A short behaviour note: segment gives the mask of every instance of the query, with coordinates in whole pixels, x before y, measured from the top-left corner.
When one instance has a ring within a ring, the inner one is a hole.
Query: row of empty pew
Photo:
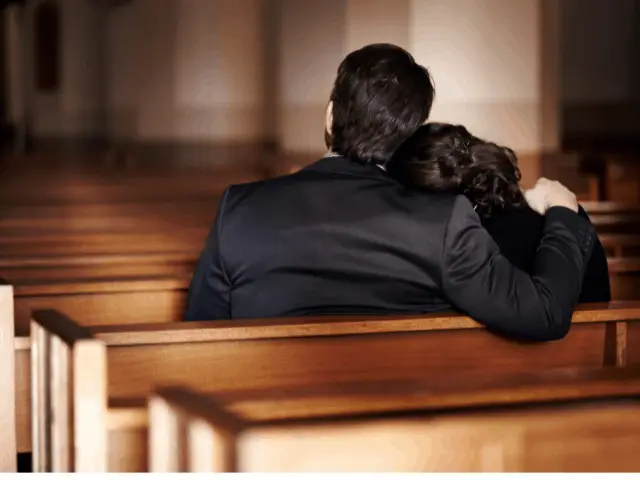
[[[638,470],[640,462],[634,455],[640,433],[636,422],[640,382],[640,301],[640,258],[640,208],[612,203],[584,203],[608,252],[614,299],[625,301],[579,307],[570,334],[559,343],[521,344],[492,335],[471,319],[454,314],[407,317],[344,317],[181,323],[190,275],[217,209],[218,197],[228,183],[258,179],[263,172],[236,165],[232,168],[198,172],[152,170],[107,173],[71,168],[56,185],[42,172],[42,191],[27,188],[37,176],[22,172],[0,192],[0,276],[6,280],[0,289],[0,380],[6,393],[0,400],[0,465],[5,472],[16,469],[16,453],[33,452],[33,471],[431,471]]]
[[[33,312],[30,340],[14,341],[16,405],[27,401],[31,387],[31,407],[18,413],[17,435],[20,447],[33,449],[35,471],[193,471],[439,470],[626,470],[640,467],[634,454],[640,432],[629,416],[636,410],[640,388],[640,330],[640,302],[585,306],[575,313],[573,330],[563,341],[543,344],[519,344],[492,335],[471,319],[454,315],[281,319],[226,322],[91,326],[91,317],[73,319],[53,310]],[[593,451],[604,447],[616,456],[594,456]],[[546,452],[529,449],[544,437]],[[513,451],[514,431],[524,443]],[[582,449],[567,440],[580,440]]]

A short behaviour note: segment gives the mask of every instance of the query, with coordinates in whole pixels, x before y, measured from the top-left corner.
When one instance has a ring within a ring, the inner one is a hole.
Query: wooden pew
[[[151,168],[144,172],[123,172],[114,171],[111,176],[104,171],[100,171],[88,178],[72,178],[78,174],[71,169],[65,177],[65,181],[51,183],[49,178],[38,178],[32,171],[23,176],[17,175],[4,175],[0,185],[0,204],[7,205],[18,202],[23,204],[28,203],[83,204],[109,201],[113,202],[142,201],[152,202],[156,201],[173,202],[180,199],[209,198],[219,198],[225,188],[231,184],[258,180],[262,178],[259,171],[252,174],[238,171],[238,165],[223,171],[212,170],[191,172],[158,172]],[[38,182],[38,189],[33,188],[34,182]]]
[[[14,283],[14,323],[16,336],[28,335],[31,311],[44,308],[54,308],[67,312],[71,315],[82,318],[86,325],[115,324],[155,322],[153,323],[182,321],[186,303],[187,292],[190,280],[190,274],[141,277],[137,276],[68,278],[62,278],[58,270],[58,277],[50,279],[30,279]]]
[[[5,203],[5,208],[0,215],[0,219],[30,219],[34,220],[45,219],[74,218],[87,218],[108,217],[114,214],[125,214],[132,217],[143,217],[147,215],[156,215],[168,217],[178,216],[190,212],[207,212],[215,214],[218,204],[216,197],[221,195],[226,187],[218,184],[211,196],[203,197],[183,198],[155,201],[133,198],[122,201],[114,201],[107,199],[98,201],[94,200],[85,203],[75,202],[58,203],[45,201],[24,203]]]
[[[89,418],[107,409],[108,401],[119,402],[148,396],[156,385],[178,384],[214,391],[293,387],[322,383],[361,381],[374,379],[442,381],[456,376],[473,377],[529,373],[555,368],[640,365],[640,303],[621,303],[583,308],[575,314],[572,332],[563,341],[540,344],[516,343],[491,334],[470,318],[449,314],[403,317],[329,317],[154,325],[109,326],[86,329],[56,311],[34,312],[31,333],[33,358],[48,358],[46,345],[55,341],[66,356],[64,362],[78,366],[89,365],[91,373],[74,373],[70,375],[79,382],[73,390],[82,389],[78,396],[93,405],[74,409],[76,420],[81,423],[81,412],[90,411]],[[46,370],[43,363],[32,362],[32,373],[34,409],[46,389],[42,374]],[[119,459],[111,457],[110,469],[127,471],[147,468],[125,455]],[[98,464],[95,453],[86,453],[87,462],[99,469],[106,469],[107,459],[102,457]],[[104,429],[98,443],[106,446],[106,424],[91,420],[93,435],[100,428]],[[29,357],[19,353],[16,362],[19,368],[28,369]],[[136,442],[124,434],[122,442]],[[18,439],[25,424],[19,421]],[[144,437],[137,425],[136,438]],[[16,402],[21,405],[26,398],[19,396]]]
[[[159,231],[136,233],[111,231],[82,233],[56,232],[47,231],[41,233],[29,231],[14,232],[10,235],[0,237],[0,247],[3,257],[45,256],[60,255],[64,256],[77,255],[134,254],[172,252],[189,252],[197,256],[204,243],[208,232],[205,228],[181,229],[175,233]]]
[[[14,314],[13,289],[11,285],[5,284],[0,279],[0,381],[2,385],[0,400],[0,472],[16,472],[16,411],[15,404],[16,394],[14,342],[14,329],[13,320]]]
[[[630,214],[640,215],[640,205],[632,203],[623,203],[608,201],[585,201],[580,203],[581,205],[590,217],[605,214],[625,214],[632,213]]]
[[[11,356],[11,363],[6,362],[2,365],[13,365],[16,357],[15,367],[6,367],[15,373],[16,383],[6,375],[1,376],[3,385],[12,385],[4,397],[10,399],[16,413],[8,416],[17,420],[19,435],[11,451],[28,452],[31,448],[28,434],[30,421],[28,408],[30,392],[29,341],[28,333],[31,310],[46,307],[55,306],[80,317],[86,325],[134,322],[178,322],[182,320],[185,307],[189,277],[151,277],[63,279],[55,281],[25,283],[15,286],[0,286],[0,315],[1,329],[12,332],[2,337],[3,352]],[[3,431],[16,431],[12,428]],[[3,413],[8,406],[2,408]]]
[[[598,236],[608,256],[617,258],[622,257],[629,257],[640,256],[640,235],[636,234],[599,234]]]
[[[195,265],[188,261],[182,262],[180,256],[175,256],[176,262],[150,262],[135,261],[143,259],[133,256],[132,262],[118,263],[105,262],[84,264],[79,262],[68,265],[56,265],[44,266],[32,265],[24,267],[12,267],[0,268],[0,277],[4,278],[10,283],[21,285],[40,283],[44,285],[47,281],[82,280],[94,280],[123,279],[153,277],[190,277]]]
[[[192,252],[178,252],[163,252],[131,254],[90,255],[68,255],[64,256],[56,255],[42,255],[18,257],[0,257],[0,268],[4,271],[10,271],[10,269],[16,269],[34,267],[60,267],[106,265],[126,265],[173,264],[193,266],[198,256]]]
[[[640,257],[626,258],[623,257],[619,258],[609,258],[608,261],[610,282],[612,299],[619,300],[631,300],[640,298]]]
[[[231,398],[227,395],[202,394],[182,388],[165,388],[153,394],[149,402],[150,464],[152,472],[218,472],[241,471],[265,472],[396,471],[637,471],[640,467],[637,451],[640,439],[640,369],[633,370],[549,372],[533,380],[501,380],[484,385],[448,386],[392,383],[361,387],[317,388],[311,392],[270,392]]]
[[[613,233],[618,234],[636,234],[640,233],[640,216],[633,213],[608,213],[604,214],[591,216],[591,221],[599,234],[609,234]]]
[[[143,218],[124,214],[83,218],[77,217],[49,218],[34,219],[26,218],[0,219],[0,229],[30,229],[34,231],[46,232],[55,229],[73,232],[79,232],[101,230],[126,230],[132,232],[159,231],[170,231],[171,229],[194,228],[204,228],[211,225],[216,213],[215,207],[212,212],[201,213],[185,212],[172,218],[159,215]]]
[[[640,200],[640,168],[637,157],[631,156],[607,155],[605,159],[605,190],[607,197],[606,199],[622,203],[638,203]]]

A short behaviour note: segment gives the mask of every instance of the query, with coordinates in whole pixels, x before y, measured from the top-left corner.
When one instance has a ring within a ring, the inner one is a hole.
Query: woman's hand
[[[540,178],[534,188],[524,191],[525,198],[532,209],[542,215],[546,214],[547,210],[556,206],[561,206],[572,210],[577,213],[578,211],[578,204],[576,195],[559,182],[550,180],[545,178]]]

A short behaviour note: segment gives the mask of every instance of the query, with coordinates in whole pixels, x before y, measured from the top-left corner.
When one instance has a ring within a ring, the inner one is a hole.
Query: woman
[[[463,126],[437,123],[431,123],[422,127],[407,141],[401,146],[387,166],[388,173],[405,185],[433,192],[461,193],[468,197],[481,219],[484,226],[496,242],[502,252],[516,267],[528,272],[532,270],[534,257],[544,229],[544,217],[537,213],[528,206],[519,185],[520,174],[515,153],[510,149],[474,137]],[[606,253],[598,240],[587,265],[579,302],[609,302],[611,297]],[[580,208],[579,214],[588,219],[584,210]]]

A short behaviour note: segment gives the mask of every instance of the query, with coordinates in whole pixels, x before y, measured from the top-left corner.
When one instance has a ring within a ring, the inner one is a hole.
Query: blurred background
[[[581,158],[590,155],[633,156],[638,153],[640,128],[640,0],[36,0],[4,1],[2,9],[1,84],[0,121],[5,152],[43,151],[81,146],[153,157],[182,156],[182,162],[222,162],[235,157],[230,151],[257,149],[281,151],[307,162],[322,154],[324,110],[338,64],[347,52],[372,42],[391,42],[407,48],[434,75],[437,95],[431,119],[462,123],[476,134],[512,147],[520,154],[525,185],[544,173],[569,177],[584,195],[596,187],[562,172],[603,169],[603,159]],[[637,193],[620,190],[617,200],[637,200]]]

